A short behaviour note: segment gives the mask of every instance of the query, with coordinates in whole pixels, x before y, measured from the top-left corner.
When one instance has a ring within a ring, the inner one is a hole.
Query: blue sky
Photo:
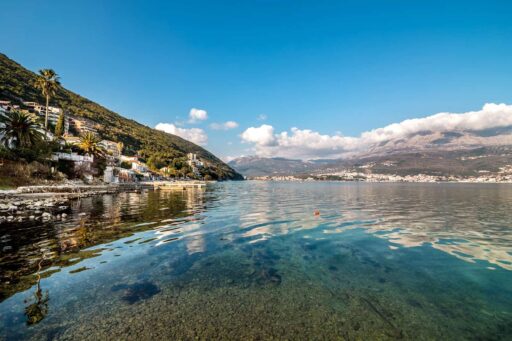
[[[439,112],[463,112],[480,109],[486,103],[511,103],[512,91],[512,1],[290,1],[284,0],[228,1],[17,1],[2,2],[0,13],[1,28],[0,51],[32,70],[51,67],[61,75],[64,86],[121,114],[152,127],[164,122],[188,136],[207,135],[206,148],[222,157],[255,153],[255,141],[242,137],[248,128],[269,127],[262,133],[280,134],[294,127],[327,136],[358,136],[363,132],[414,117],[423,117]],[[207,111],[207,119],[190,123],[189,114],[192,108]],[[226,130],[211,129],[211,123],[237,122],[239,126]]]

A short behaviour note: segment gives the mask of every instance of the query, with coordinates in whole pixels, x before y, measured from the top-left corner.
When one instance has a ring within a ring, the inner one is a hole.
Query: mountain
[[[50,100],[50,105],[64,108],[68,112],[76,116],[87,118],[97,123],[98,132],[102,138],[123,143],[128,154],[134,154],[143,150],[145,158],[156,157],[169,159],[179,157],[183,157],[190,152],[195,153],[207,162],[215,177],[219,179],[242,179],[242,176],[218,158],[203,148],[180,137],[147,127],[133,120],[125,118],[118,114],[104,107],[65,88],[61,87],[54,98]],[[0,53],[0,100],[10,100],[14,103],[20,103],[24,100],[45,103],[44,99],[40,92],[33,85],[36,78],[36,74]]]
[[[265,158],[254,156],[249,156],[245,157],[241,157],[228,162],[229,165],[245,176],[252,177],[252,176],[273,175],[285,175],[305,173],[311,171],[314,164],[315,163],[283,158]]]
[[[459,130],[439,132],[435,132],[427,130],[422,131],[399,138],[394,138],[382,141],[371,145],[364,149],[357,152],[353,156],[358,158],[365,157],[379,156],[402,153],[417,152],[465,151],[486,147],[495,147],[512,145],[512,126],[506,126],[497,128],[478,130]]]
[[[390,139],[369,145],[340,159],[303,161],[278,158],[245,157],[233,160],[228,164],[246,176],[335,174],[344,171],[378,174],[393,174],[402,176],[423,174],[437,176],[451,176],[462,177],[477,176],[481,174],[494,174],[503,173],[503,169],[512,169],[512,126],[481,130],[462,130],[442,132],[423,131],[399,138]]]

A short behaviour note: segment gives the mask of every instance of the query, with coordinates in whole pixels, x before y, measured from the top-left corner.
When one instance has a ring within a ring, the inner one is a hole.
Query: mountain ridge
[[[412,175],[425,174],[435,176],[458,176],[462,177],[477,176],[481,173],[499,173],[500,168],[512,166],[512,125],[498,128],[479,130],[467,130],[439,132],[425,131],[413,134],[403,138],[391,139],[371,145],[364,149],[341,158],[311,160],[305,161],[280,158],[247,157],[235,159],[228,163],[247,177],[266,176],[284,176],[328,173],[332,174],[343,171],[380,174]]]

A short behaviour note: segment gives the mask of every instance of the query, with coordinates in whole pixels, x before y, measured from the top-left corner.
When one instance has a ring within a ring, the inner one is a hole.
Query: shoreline
[[[321,182],[328,182],[351,183],[391,183],[395,184],[406,183],[414,183],[425,184],[429,183],[434,184],[512,184],[512,180],[502,181],[482,181],[460,180],[426,181],[417,181],[395,180],[370,180],[372,181],[364,180],[340,180],[328,179],[324,180],[308,179],[258,179],[255,178],[251,179],[246,179],[246,181],[276,182],[296,182],[300,183]]]
[[[126,192],[138,192],[151,189],[157,190],[164,189],[186,190],[190,188],[203,188],[210,182],[198,181],[173,181],[162,182],[124,183],[97,185],[73,184],[21,186],[14,190],[4,190],[0,191],[0,225],[4,223],[22,223],[28,221],[46,221],[64,220],[71,211],[71,202],[78,199],[93,196]]]

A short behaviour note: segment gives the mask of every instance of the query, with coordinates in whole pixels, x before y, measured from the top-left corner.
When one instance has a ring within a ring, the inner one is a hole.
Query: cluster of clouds
[[[178,123],[158,123],[155,127],[155,129],[163,131],[170,134],[176,135],[199,145],[205,146],[208,142],[208,136],[205,130],[201,128],[195,128],[197,127],[189,128],[181,127],[184,123]],[[192,108],[189,112],[187,124],[196,124],[208,120],[208,112],[205,110],[196,108]],[[228,121],[221,123],[214,123],[210,124],[210,128],[214,130],[228,130],[236,128],[240,125],[234,121]]]
[[[397,139],[402,139],[421,132],[441,132],[479,130],[512,126],[512,105],[487,103],[480,110],[461,113],[454,113],[444,112],[421,118],[410,119],[365,132],[355,137],[347,136],[337,133],[332,135],[324,134],[308,129],[301,129],[294,127],[287,131],[277,132],[273,126],[265,123],[245,129],[240,135],[241,141],[250,145],[248,151],[252,154],[265,157],[272,157],[277,156],[289,158],[303,159],[338,158],[363,151],[382,142]],[[208,112],[202,109],[192,108],[185,123],[158,123],[155,128],[181,137],[199,145],[206,145],[208,141],[208,135],[204,129],[196,127],[186,127],[185,124],[197,124],[208,120]],[[239,124],[233,120],[224,122],[215,122],[208,125],[211,130],[225,131],[238,128]],[[261,115],[256,118],[262,122],[267,119],[266,115]]]
[[[239,125],[237,122],[233,121],[226,121],[228,122],[220,123],[212,123],[210,126],[211,129],[216,130],[228,130],[233,129],[238,127]]]
[[[442,132],[472,130],[481,130],[500,127],[512,126],[512,105],[490,103],[484,105],[481,110],[462,113],[453,113],[443,112],[423,118],[410,119],[380,128],[364,132],[359,137],[350,137],[339,134],[327,135],[307,129],[292,128],[288,131],[276,133],[273,126],[266,124],[256,127],[251,127],[247,129],[240,135],[243,142],[253,144],[253,152],[258,155],[268,157],[275,156],[304,159],[335,158],[363,150],[374,144],[394,139],[405,138],[411,135],[425,131],[434,132]]]
[[[170,134],[176,135],[192,142],[199,145],[206,145],[208,141],[208,137],[206,133],[203,129],[197,128],[179,128],[176,124],[172,123],[158,123],[155,127],[155,129],[163,131]]]

